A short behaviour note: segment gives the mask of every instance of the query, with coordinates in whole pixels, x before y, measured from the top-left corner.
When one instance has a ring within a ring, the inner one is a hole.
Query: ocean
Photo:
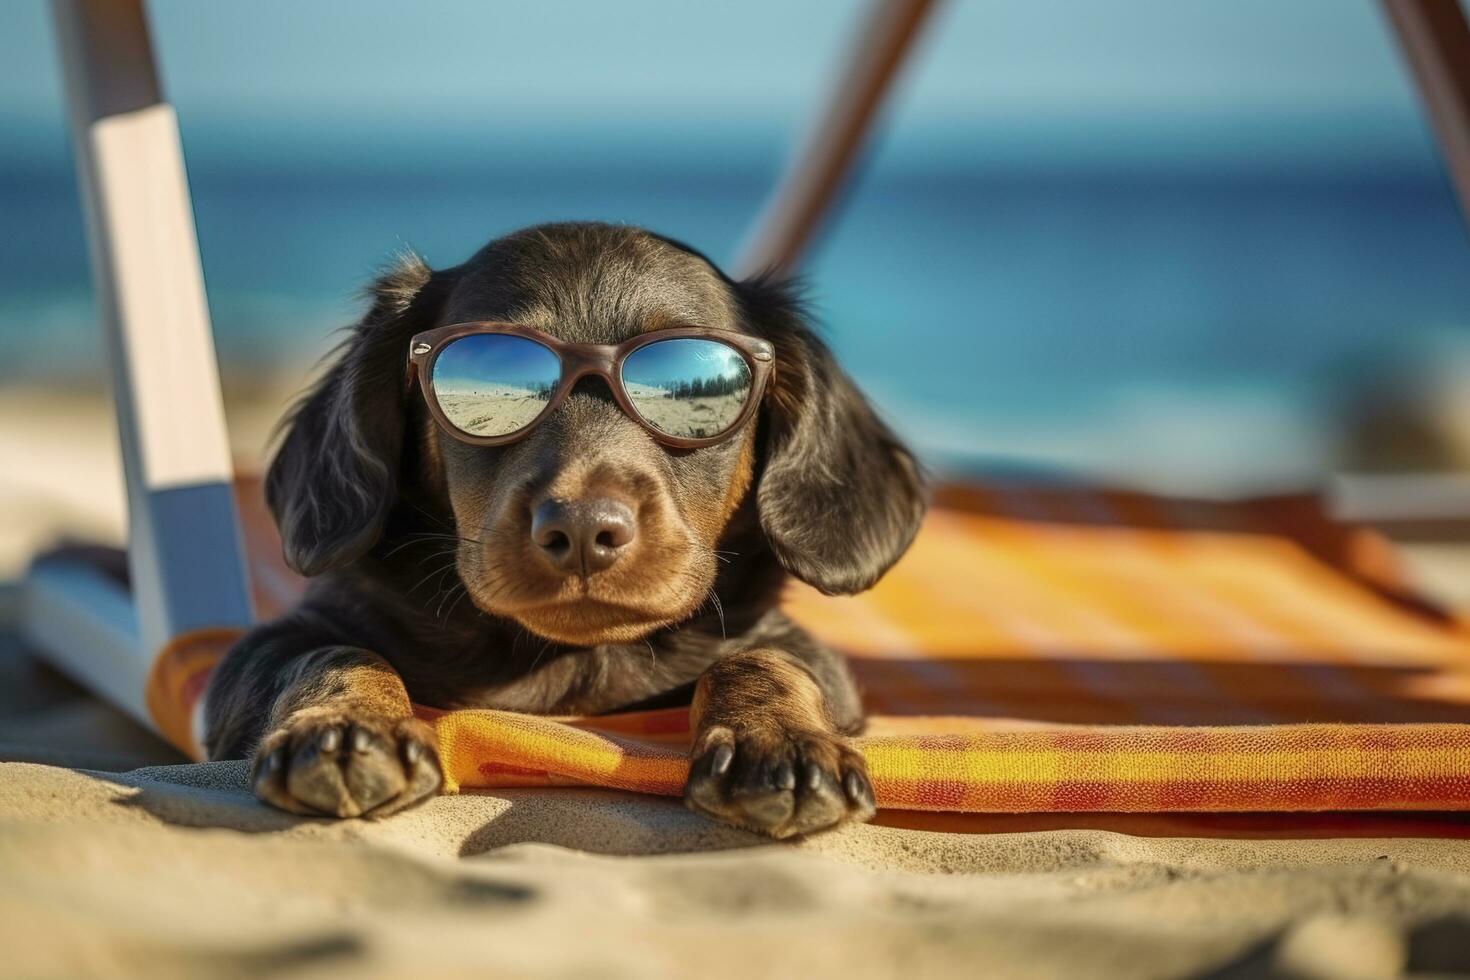
[[[961,467],[999,461],[1147,479],[1175,487],[1265,487],[1309,482],[1331,466],[1343,404],[1383,383],[1461,355],[1470,345],[1470,240],[1444,176],[1433,165],[1307,166],[1110,165],[1013,153],[992,166],[968,167],[966,157],[909,147],[904,154],[878,154],[860,175],[806,270],[825,336],[889,419],[942,465]],[[436,265],[455,264],[494,235],[528,224],[559,219],[598,219],[644,225],[730,261],[779,170],[781,141],[770,135],[613,140],[609,147],[547,135],[502,147],[453,132],[414,131],[393,138],[245,128],[227,140],[185,127],[185,142],[218,351],[229,372],[302,372],[361,307],[360,287],[395,251],[410,246]],[[10,234],[0,236],[0,382],[92,383],[101,373],[76,188],[59,131],[45,130],[0,146],[0,213]]]

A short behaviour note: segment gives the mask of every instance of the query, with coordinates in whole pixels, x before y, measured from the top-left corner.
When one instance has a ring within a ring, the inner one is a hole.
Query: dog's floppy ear
[[[910,453],[880,419],[810,327],[792,285],[759,276],[734,285],[749,329],[773,342],[776,352],[775,373],[766,395],[765,457],[756,496],[761,527],[779,562],[795,576],[826,594],[852,594],[871,587],[904,552],[917,531],[925,509],[922,473]]]
[[[309,577],[343,565],[361,556],[376,543],[397,497],[399,462],[405,431],[405,374],[408,341],[414,333],[430,328],[444,290],[436,275],[417,256],[407,256],[371,286],[371,308],[342,344],[330,369],[297,405],[284,424],[288,430],[266,476],[265,495],[280,532],[287,565]]]

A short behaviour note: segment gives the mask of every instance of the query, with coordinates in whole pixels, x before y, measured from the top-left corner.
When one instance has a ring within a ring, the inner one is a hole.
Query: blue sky
[[[523,338],[492,336],[464,337],[444,349],[435,362],[435,380],[440,383],[461,384],[486,381],[513,384],[556,381],[560,374],[560,363],[553,353],[539,344]],[[706,340],[676,339],[643,347],[629,356],[624,366],[624,376],[631,382],[648,385],[666,385],[675,382],[745,374],[745,362],[733,349]]]
[[[707,381],[717,378],[743,379],[749,374],[745,362],[732,348],[708,340],[684,338],[648,345],[629,355],[623,366],[623,378],[630,383],[658,386],[669,386],[678,382]]]
[[[556,355],[546,347],[525,338],[488,335],[461,338],[442,350],[434,365],[434,380],[439,384],[459,386],[487,383],[500,383],[531,387],[540,384],[554,384],[560,375],[560,363]]]
[[[677,120],[713,115],[738,121],[800,118],[817,97],[863,5],[846,0],[743,0],[739,3],[691,3],[674,0],[475,2],[440,0],[257,0],[248,3],[153,0],[152,17],[172,96],[186,115],[199,118],[285,114],[311,119],[375,115],[459,121],[553,116]],[[907,114],[935,122],[985,115],[1237,113],[1241,112],[1413,114],[1412,101],[1373,0],[955,0],[941,9],[926,39],[923,62],[907,81],[902,98]],[[0,115],[45,118],[56,113],[60,98],[44,0],[10,0],[0,5]]]

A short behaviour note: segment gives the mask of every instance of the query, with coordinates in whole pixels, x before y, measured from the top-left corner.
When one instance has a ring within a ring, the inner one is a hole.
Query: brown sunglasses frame
[[[407,382],[410,387],[417,380],[430,413],[444,430],[464,443],[480,446],[502,446],[520,440],[550,415],[565,400],[580,379],[589,375],[603,377],[621,410],[663,444],[678,449],[696,449],[727,441],[747,423],[761,402],[775,356],[774,347],[766,340],[729,330],[694,326],[677,326],[645,332],[616,345],[570,343],[526,325],[491,321],[478,321],[452,324],[416,334],[410,341]],[[551,350],[561,365],[561,376],[547,404],[537,416],[521,428],[502,436],[475,436],[457,427],[445,416],[433,387],[433,369],[438,357],[453,341],[477,334],[509,335],[530,339]],[[640,348],[659,341],[684,338],[716,340],[734,349],[743,357],[751,372],[751,393],[736,420],[715,437],[683,438],[664,433],[641,415],[625,391],[620,372],[626,358]]]

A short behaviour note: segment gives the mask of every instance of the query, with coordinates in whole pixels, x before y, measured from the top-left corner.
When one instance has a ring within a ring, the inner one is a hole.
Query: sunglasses
[[[604,378],[620,408],[661,443],[676,448],[697,448],[717,443],[731,436],[750,418],[759,402],[775,356],[770,342],[724,329],[677,327],[646,332],[617,345],[569,343],[524,325],[489,322],[451,324],[416,335],[410,343],[409,382],[417,377],[432,416],[454,437],[474,445],[503,445],[523,437],[563,402],[579,379],[590,374]]]

